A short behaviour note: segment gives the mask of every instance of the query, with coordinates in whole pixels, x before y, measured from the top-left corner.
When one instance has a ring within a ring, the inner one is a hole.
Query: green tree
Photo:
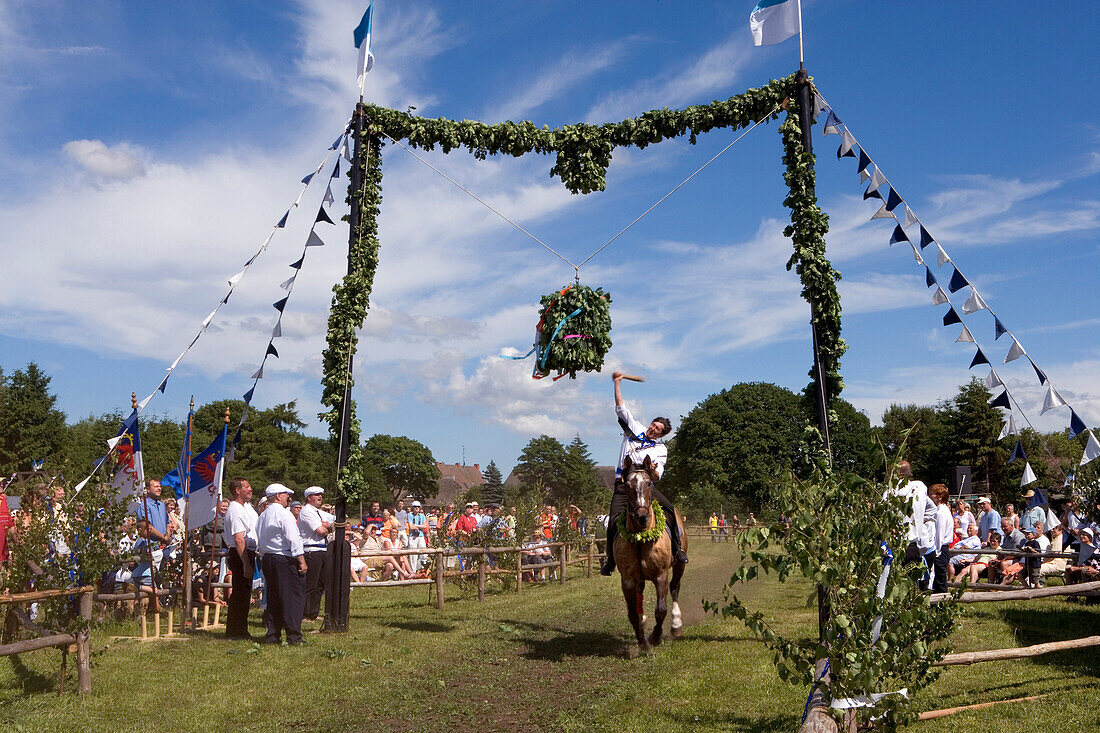
[[[0,431],[0,473],[9,474],[18,470],[29,470],[33,460],[56,458],[64,443],[65,414],[55,408],[57,397],[49,392],[50,377],[34,362],[29,362],[24,370],[16,370],[7,378],[0,372]]]
[[[542,435],[530,440],[521,453],[515,471],[525,486],[525,492],[544,502],[549,496],[563,496],[567,488],[567,479],[565,469],[567,461],[567,452],[561,442],[550,436]]]
[[[974,486],[982,491],[993,493],[1000,501],[1011,500],[1005,495],[1008,490],[1004,475],[1008,454],[998,441],[1003,424],[1000,412],[988,403],[993,396],[981,380],[976,378],[960,387],[952,402],[940,415],[948,435],[946,445],[950,447],[950,455],[955,465],[971,465]]]
[[[485,501],[491,503],[503,504],[505,500],[505,492],[502,474],[492,459],[482,472],[485,483],[480,489]]]
[[[591,514],[606,507],[610,501],[610,495],[599,479],[595,461],[591,456],[588,447],[578,433],[565,449],[565,459],[563,468],[565,488],[559,495],[552,495],[552,499],[560,507],[565,507],[569,504],[574,504],[585,512]]]
[[[939,472],[942,463],[937,454],[942,450],[939,440],[943,437],[943,430],[938,412],[935,407],[912,404],[905,405],[893,404],[883,414],[881,427],[875,430],[888,459],[893,462],[903,458],[911,463],[915,476],[929,484],[938,482],[947,475]],[[904,440],[905,448],[904,456],[898,454]]]
[[[876,467],[882,463],[868,416],[858,410],[850,403],[842,399],[835,399],[833,403],[833,409],[837,417],[836,423],[831,429],[830,435],[834,470],[869,478],[874,472]]]
[[[420,499],[434,497],[438,490],[439,473],[430,449],[417,441],[408,437],[379,434],[373,436],[364,443],[360,456],[360,469],[364,478],[364,489],[377,491],[379,471],[385,487],[389,492],[389,500],[410,496]]]

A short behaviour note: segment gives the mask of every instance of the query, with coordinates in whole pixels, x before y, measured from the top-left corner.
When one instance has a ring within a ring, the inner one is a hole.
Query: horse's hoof
[[[682,636],[682,628],[672,628],[670,634],[671,638],[674,640],[680,639]]]

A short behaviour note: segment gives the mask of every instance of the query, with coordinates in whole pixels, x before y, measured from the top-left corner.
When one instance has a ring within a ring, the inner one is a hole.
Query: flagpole
[[[213,522],[213,530],[211,548],[210,564],[208,570],[205,596],[207,604],[214,605],[211,593],[213,572],[216,566],[215,559],[215,554],[217,541],[218,523],[218,513],[220,508],[221,494],[221,486],[219,482],[217,495],[215,499],[215,514]],[[224,429],[227,435],[230,418],[230,410],[227,405],[224,416]],[[221,459],[225,466],[225,452],[223,447],[223,453]]]
[[[191,560],[189,551],[190,541],[189,529],[190,495],[191,432],[193,427],[194,399],[192,395],[190,404],[187,428],[185,436],[186,465],[187,469],[183,478],[183,495],[185,499],[183,560],[184,606],[181,614],[180,627],[181,633],[187,629],[191,619],[193,589],[192,588],[192,579]]]
[[[801,0],[797,0],[799,31],[798,30],[799,39],[800,70],[805,70],[804,63],[803,36],[802,15]]]
[[[152,551],[150,531],[151,525],[148,508],[148,491],[146,487],[142,487],[145,488],[142,499],[143,505],[144,520],[146,523],[146,530],[145,537],[147,554],[150,566],[150,586],[152,589],[152,608],[155,613],[159,613],[159,598],[157,594],[157,588],[155,572],[156,570]],[[136,392],[132,392],[131,398],[133,411],[137,410]],[[137,585],[139,604],[140,602],[140,578]],[[138,427],[135,423],[135,431]]]

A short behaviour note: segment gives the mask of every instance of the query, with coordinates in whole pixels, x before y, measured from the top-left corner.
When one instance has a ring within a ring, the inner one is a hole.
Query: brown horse
[[[621,584],[629,615],[641,652],[649,652],[651,647],[661,643],[664,620],[668,610],[667,597],[671,592],[672,602],[672,635],[674,639],[680,636],[682,625],[681,613],[677,601],[685,564],[674,562],[671,550],[671,542],[667,532],[662,532],[656,540],[635,543],[627,539],[621,531],[614,544],[614,556],[621,578]],[[656,521],[651,492],[657,477],[652,460],[647,456],[641,466],[634,465],[629,457],[625,461],[622,474],[628,497],[628,509],[625,515],[626,534],[655,529]],[[644,587],[647,579],[656,586],[657,596],[653,630],[647,639],[643,626]],[[682,519],[677,511],[674,516],[665,521],[675,521],[679,526],[685,551],[686,545]]]

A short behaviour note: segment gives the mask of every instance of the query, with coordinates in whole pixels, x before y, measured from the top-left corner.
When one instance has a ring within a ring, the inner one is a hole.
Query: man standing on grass
[[[315,620],[319,614],[324,587],[326,552],[326,538],[332,528],[332,522],[325,519],[329,516],[320,509],[323,501],[323,489],[318,486],[311,486],[304,491],[306,503],[302,508],[297,520],[303,546],[307,568],[304,614],[305,620]]]
[[[226,512],[223,528],[223,537],[228,553],[228,565],[231,572],[232,589],[228,601],[226,624],[226,640],[250,640],[247,621],[252,592],[257,543],[256,528],[259,517],[251,504],[252,489],[248,481],[235,477],[229,483],[229,489],[232,499]]]
[[[265,643],[279,644],[285,629],[287,644],[302,644],[301,625],[304,606],[305,576],[307,569],[299,528],[288,508],[292,491],[286,486],[276,483],[268,486],[265,492],[269,504],[257,521],[258,550],[261,557],[261,566],[265,580],[267,600],[264,621],[266,628]]]

